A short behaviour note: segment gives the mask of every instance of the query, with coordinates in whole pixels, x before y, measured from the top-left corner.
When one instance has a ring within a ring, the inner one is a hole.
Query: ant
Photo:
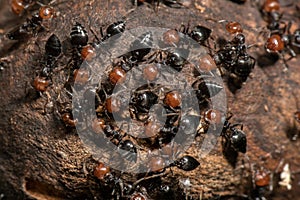
[[[122,155],[125,159],[136,162],[137,158],[137,147],[131,140],[127,139],[124,140],[125,136],[132,137],[134,136],[129,136],[125,131],[125,133],[120,129],[116,128],[111,124],[105,122],[105,120],[101,119],[95,119],[92,124],[92,130],[96,133],[102,133],[115,145],[122,150],[123,150]]]
[[[237,160],[238,152],[245,153],[246,153],[247,149],[247,140],[246,135],[243,130],[243,125],[241,124],[232,124],[228,121],[233,117],[232,113],[225,121],[221,134],[221,137],[224,139],[222,143],[223,149],[223,153],[226,158],[231,165],[235,167]],[[240,129],[235,128],[238,126],[241,126]]]
[[[213,37],[211,37],[212,30],[204,26],[199,25],[192,27],[194,28],[190,30],[190,25],[188,24],[187,26],[183,25],[182,24],[179,30],[179,32],[180,32],[190,37],[194,40],[201,45],[205,46],[205,42],[208,42],[208,39]]]
[[[62,50],[62,46],[60,41],[58,37],[54,34],[52,34],[48,39],[45,45],[45,63],[43,63],[43,67],[41,73],[34,79],[33,86],[38,92],[44,92],[50,84],[51,75],[53,70],[54,67],[55,69],[57,59],[59,55],[60,55]]]
[[[267,40],[265,44],[265,48],[268,53],[277,53],[283,61],[286,68],[287,70],[288,66],[287,62],[296,56],[300,49],[300,29],[296,29],[292,34],[290,30],[292,24],[290,21],[286,27],[285,25],[283,29],[273,30],[273,31]],[[283,54],[287,52],[290,56],[290,57],[286,59]]]
[[[246,153],[247,145],[247,140],[246,135],[243,131],[243,125],[241,124],[234,124],[232,125],[229,121],[232,117],[234,115],[230,115],[226,120],[223,127],[222,131],[221,136],[225,138],[225,147],[227,147],[231,148],[235,151],[237,152]],[[234,128],[238,126],[242,126],[241,127],[240,129]]]
[[[187,49],[181,48],[177,48],[169,51],[167,51],[167,56],[165,62],[164,60],[164,64],[169,66],[171,67],[178,72],[180,72],[183,68],[184,65],[187,64],[187,59],[189,54],[189,50]]]
[[[184,171],[191,171],[197,168],[200,164],[194,157],[187,155],[184,156],[177,159],[172,163],[167,166],[166,167],[165,162],[163,158],[159,156],[155,156],[150,158],[149,163],[149,169],[152,171],[150,172],[158,173],[156,172],[162,173],[168,168],[172,167],[176,167]]]
[[[252,172],[252,177],[253,187],[252,196],[255,198],[265,198],[263,197],[266,192],[268,188],[272,188],[272,173],[271,175],[270,171],[263,167],[260,167],[260,169],[257,169]]]
[[[100,31],[101,39],[99,39],[97,35],[93,29],[91,27],[90,30],[93,34],[95,36],[96,42],[94,42],[90,45],[93,46],[95,48],[99,48],[99,45],[103,44],[106,41],[110,38],[114,36],[117,37],[120,37],[123,32],[125,31],[126,27],[126,21],[121,20],[116,22],[115,22],[109,25],[106,29],[106,34],[104,35],[103,31],[103,27],[100,27]],[[118,38],[114,38],[116,39]]]
[[[156,7],[158,8],[161,1],[164,5],[165,5],[172,8],[177,8],[188,7],[191,3],[191,1],[189,0],[183,0],[185,1],[179,0],[157,0],[157,2]],[[149,3],[149,1],[155,10],[155,4],[154,6],[155,0],[132,0],[132,4],[136,6],[138,6],[142,4],[147,2],[148,3]]]
[[[165,161],[162,157],[158,156],[154,156],[149,158],[148,167],[150,171],[149,173],[148,171],[148,176],[141,178],[132,184],[132,189],[136,188],[141,182],[151,179],[159,177],[161,177],[166,174],[166,169],[173,167],[176,167],[181,170],[186,171],[191,171],[196,169],[200,164],[194,157],[187,155],[186,155],[177,159],[172,163],[168,165],[166,165]]]
[[[126,27],[126,22],[121,20],[122,21],[118,21],[111,24],[106,28],[106,35],[103,34],[102,28],[101,26],[100,32],[102,37],[101,42],[103,42],[110,38],[114,36],[118,36],[118,37],[121,35],[117,35],[123,33],[125,31]]]
[[[129,106],[131,117],[132,115],[133,119],[136,119],[140,121],[145,121],[149,118],[148,114],[152,106],[158,103],[158,96],[154,91],[154,87],[156,87],[152,84],[151,84],[145,88],[143,87],[141,88],[135,92],[133,94],[130,100]]]
[[[197,97],[199,105],[204,106],[206,106],[209,101],[209,99],[215,96],[223,90],[223,86],[217,82],[213,80],[209,79],[205,79],[205,77],[204,76],[200,76],[193,82],[192,87],[195,91],[195,93]],[[213,78],[212,76],[211,78]]]
[[[223,125],[225,119],[224,114],[224,113],[219,110],[215,109],[208,109],[203,115],[201,119],[201,125],[203,128],[204,132],[207,132],[210,125],[212,125],[216,131],[217,126]]]
[[[114,198],[118,199],[124,197],[124,195],[129,194],[132,190],[132,185],[129,183],[124,182],[124,180],[114,172],[112,171],[110,167],[101,162],[100,161],[94,169],[93,174],[96,178],[102,182],[111,189],[112,189],[112,193],[111,194]]]
[[[55,18],[55,11],[53,7],[47,5],[40,7],[39,12],[40,13],[32,14],[31,18],[27,18],[25,22],[21,25],[17,27],[12,30],[7,34],[6,35],[8,39],[13,40],[24,40],[29,37],[36,34],[41,31],[44,30],[43,21],[46,20],[51,20],[54,16]]]

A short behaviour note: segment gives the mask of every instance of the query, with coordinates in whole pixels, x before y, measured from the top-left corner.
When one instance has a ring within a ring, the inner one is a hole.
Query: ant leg
[[[287,61],[284,57],[282,53],[283,52],[278,52],[278,54],[281,60],[283,60],[284,67],[283,72],[286,72],[287,71],[289,67],[287,63]]]
[[[45,91],[46,97],[46,103],[44,104],[43,113],[41,113],[46,115],[46,114],[51,112],[47,112],[47,109],[48,107],[52,109],[53,107],[53,102],[51,101],[51,97],[49,93],[47,92],[49,91]]]
[[[288,61],[297,56],[294,50],[292,49],[288,46],[287,47],[288,52],[289,50],[290,57],[287,59],[285,60]]]
[[[167,174],[165,168],[163,168],[165,169],[161,172],[157,174],[152,175],[147,177],[144,177],[138,180],[134,183],[133,182],[132,189],[135,189],[138,184],[143,181],[158,177],[161,177]]]
[[[231,125],[230,128],[235,128],[233,127],[241,126],[241,131],[243,128],[243,124],[239,123],[238,123]]]
[[[289,21],[287,26],[286,29],[288,34],[291,35],[291,29],[290,31],[292,24],[292,23],[293,22]]]
[[[228,112],[228,117],[226,119],[227,121],[231,119],[233,117],[233,113],[232,112]]]

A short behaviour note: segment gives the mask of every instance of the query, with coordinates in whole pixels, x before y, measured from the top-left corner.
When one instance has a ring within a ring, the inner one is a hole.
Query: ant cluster
[[[232,115],[228,116],[222,111],[211,107],[212,99],[217,97],[224,90],[223,85],[216,81],[216,76],[220,73],[227,81],[229,85],[240,88],[250,75],[254,67],[256,60],[247,52],[250,47],[246,43],[246,38],[240,23],[232,21],[226,23],[225,29],[233,37],[217,48],[212,49],[210,43],[213,39],[211,29],[201,25],[197,25],[191,28],[183,25],[178,29],[172,29],[163,33],[160,38],[164,48],[160,49],[154,49],[154,33],[150,31],[139,34],[129,45],[131,50],[117,58],[105,69],[101,82],[85,91],[84,95],[93,95],[95,103],[96,118],[92,119],[90,131],[101,138],[106,139],[118,149],[123,150],[122,161],[127,160],[131,163],[137,163],[140,158],[138,156],[147,150],[160,149],[159,154],[147,158],[146,166],[147,172],[137,176],[135,181],[128,181],[116,170],[112,169],[102,162],[98,163],[93,172],[94,176],[111,189],[113,198],[150,199],[150,195],[142,185],[149,180],[160,179],[173,168],[185,171],[192,171],[199,167],[200,163],[193,156],[180,154],[178,149],[179,141],[175,139],[188,127],[201,127],[204,133],[209,133],[209,126],[220,127],[220,134],[224,156],[232,166],[235,166],[239,152],[245,154],[247,150],[247,138],[242,124],[230,123]],[[67,65],[67,80],[64,84],[64,90],[71,95],[74,84],[85,85],[91,81],[91,70],[90,66],[100,49],[112,38],[117,41],[125,31],[126,25],[125,21],[117,21],[107,26],[104,33],[100,28],[101,38],[91,30],[95,37],[94,42],[89,42],[88,32],[83,25],[77,22],[72,27],[68,38],[71,55]],[[267,28],[271,32],[265,45],[267,52],[279,54],[287,67],[287,61],[296,56],[300,46],[300,30],[298,29],[291,33],[291,22],[285,23],[282,19],[279,2],[275,0],[267,0],[260,8],[261,13],[268,24]],[[56,34],[52,34],[48,39],[45,45],[45,53],[41,63],[41,70],[34,79],[32,85],[37,92],[44,93],[53,83],[54,70],[58,67],[58,59],[66,54],[62,55],[62,43]],[[46,27],[42,23],[55,17],[55,10],[50,6],[41,6],[39,12],[27,19],[25,23],[9,32],[6,36],[12,40],[21,40],[35,35]],[[192,114],[184,111],[187,106],[194,103],[182,85],[174,89],[167,84],[155,83],[161,76],[170,81],[169,76],[174,77],[177,72],[186,76],[196,98],[200,111]],[[254,172],[253,179],[253,196],[262,196],[261,191],[270,186],[270,172],[262,168]],[[68,102],[59,103],[58,114],[67,127],[75,127],[82,120],[73,116],[74,110],[70,98]],[[129,80],[131,85],[140,85],[140,80],[131,79],[131,70],[138,70],[145,84],[130,92],[130,98],[123,94],[122,89],[116,93],[116,88],[126,88]],[[13,12],[20,15],[27,9],[37,3],[32,0],[13,0],[12,5]],[[196,43],[209,52],[198,59],[196,64],[187,59],[193,57],[191,49]],[[143,128],[137,131],[123,124],[128,130],[119,127],[115,120],[116,116],[125,121],[131,119]],[[161,2],[168,6],[175,7],[183,7],[181,1],[169,1],[157,1],[157,5]],[[176,186],[161,183],[157,190],[167,193]],[[182,40],[183,36],[190,38],[194,41],[187,44]],[[147,138],[141,138],[135,132],[142,132]],[[298,110],[295,114],[295,118],[298,123],[300,115]],[[200,130],[191,128],[190,132],[194,132],[199,135]],[[137,6],[148,1],[135,1]],[[283,55],[287,53],[291,55],[287,60]],[[242,4],[246,1],[234,1]],[[180,140],[187,135],[182,134]],[[166,70],[166,65],[172,69]],[[164,119],[166,124],[160,124]]]

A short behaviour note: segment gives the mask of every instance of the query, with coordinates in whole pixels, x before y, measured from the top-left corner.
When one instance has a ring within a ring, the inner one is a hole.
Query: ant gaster
[[[227,120],[230,120],[232,116],[231,114],[226,120],[223,127],[221,135],[225,140],[225,148],[231,148],[237,152],[246,153],[247,145],[247,141],[246,134],[242,131],[243,127],[243,125],[239,124],[233,124],[233,125]],[[241,125],[241,129],[237,129],[236,127],[238,126]]]
[[[32,6],[36,3],[35,0],[12,0],[11,4],[11,8],[12,12],[16,14],[16,15],[20,15],[27,9]]]

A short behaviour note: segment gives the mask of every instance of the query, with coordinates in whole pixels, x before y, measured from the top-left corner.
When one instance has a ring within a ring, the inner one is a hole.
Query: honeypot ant
[[[292,34],[290,30],[292,24],[289,22],[287,26],[286,26],[281,30],[277,30],[277,32],[271,34],[267,40],[265,44],[265,48],[268,53],[277,53],[283,61],[286,68],[287,70],[288,66],[287,62],[293,58],[297,56],[297,54],[300,50],[300,29],[296,29]],[[290,57],[286,59],[283,54],[287,52],[290,56]]]
[[[113,172],[111,168],[103,163],[104,162],[99,162],[96,166],[93,171],[93,175],[111,189],[112,189],[112,193],[111,194],[113,197],[117,199],[125,197],[123,196],[127,194],[129,194],[131,191],[132,193],[132,186],[130,183],[126,183],[120,176],[117,176],[117,173]]]
[[[25,22],[22,25],[18,26],[10,31],[6,36],[8,39],[13,40],[25,40],[26,38],[36,34],[44,29],[43,22],[46,20],[51,20],[54,16],[55,18],[55,12],[54,8],[48,5],[47,5],[40,7],[39,12],[39,13],[34,14],[30,17],[32,18],[27,18]]]

